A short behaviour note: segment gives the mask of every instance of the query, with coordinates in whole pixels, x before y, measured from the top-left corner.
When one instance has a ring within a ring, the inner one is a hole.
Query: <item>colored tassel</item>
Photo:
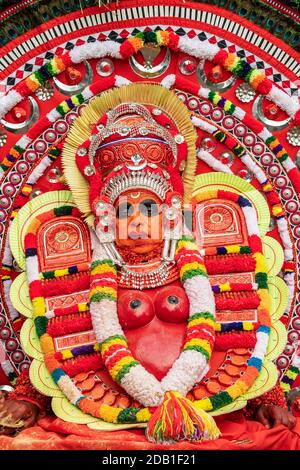
[[[218,439],[220,432],[213,418],[203,410],[195,408],[192,402],[177,392],[170,391],[166,393],[163,402],[155,411],[149,421],[146,433],[148,440],[155,443],[168,444],[182,440],[197,441]]]

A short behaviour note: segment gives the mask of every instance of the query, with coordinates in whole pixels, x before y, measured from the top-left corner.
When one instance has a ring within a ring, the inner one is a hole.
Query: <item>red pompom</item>
[[[267,78],[264,79],[264,80],[260,82],[256,89],[257,92],[261,94],[266,95],[271,91],[272,86],[272,82]]]
[[[267,198],[269,203],[273,206],[273,205],[278,204],[281,202],[279,197],[277,193],[273,190],[271,192],[267,194]]]
[[[72,65],[73,63],[73,62],[70,56],[70,55],[69,51],[68,53],[61,55],[60,58],[63,62],[65,67],[66,68]]]
[[[200,89],[200,88],[199,84],[194,83],[187,79],[179,76],[177,74],[176,79],[175,85],[177,88],[192,94],[198,96]]]
[[[250,235],[248,239],[249,246],[251,249],[253,253],[262,251],[262,243],[260,237],[254,234],[252,235]]]
[[[27,134],[29,138],[30,138],[33,140],[37,138],[49,125],[49,122],[46,116],[44,118],[40,120],[29,130]]]
[[[295,124],[299,126],[300,124],[300,109],[298,109],[298,110],[295,114],[294,118]]]
[[[30,283],[29,288],[30,298],[32,299],[41,296],[41,282],[37,280],[34,281]]]
[[[125,42],[121,44],[120,49],[120,53],[123,58],[127,58],[131,57],[134,53],[134,48],[130,42],[129,41],[125,41]]]
[[[258,134],[263,131],[264,128],[263,124],[256,119],[249,113],[248,113],[246,118],[243,120],[244,124],[248,126],[254,133]]]
[[[112,75],[112,76],[105,78],[103,78],[97,81],[91,85],[90,86],[89,88],[91,92],[95,95],[99,93],[115,86],[115,75]],[[102,120],[98,121],[101,122],[101,121]]]
[[[32,233],[27,233],[25,236],[25,249],[30,248],[37,248],[37,244],[36,235]]]
[[[22,81],[16,85],[15,90],[17,92],[23,97],[26,97],[30,95],[31,93],[31,92],[26,83],[26,80],[24,80]]]

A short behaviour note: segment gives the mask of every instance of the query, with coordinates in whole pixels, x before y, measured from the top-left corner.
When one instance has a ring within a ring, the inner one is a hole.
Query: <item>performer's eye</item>
[[[124,219],[133,214],[134,210],[132,204],[128,203],[122,203],[118,206],[117,210],[117,214],[116,215],[118,219]]]
[[[151,199],[146,199],[139,204],[139,209],[142,214],[148,217],[153,217],[157,215],[158,213],[158,207],[157,202]]]

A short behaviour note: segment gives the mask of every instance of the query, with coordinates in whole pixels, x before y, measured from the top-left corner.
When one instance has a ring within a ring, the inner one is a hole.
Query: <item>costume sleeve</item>
[[[287,406],[283,391],[278,382],[277,383],[274,388],[259,397],[253,399],[248,401],[247,405],[244,410],[244,414],[246,418],[251,419],[255,416],[255,413],[258,406],[262,404],[266,404],[275,405],[287,409]]]
[[[8,398],[13,400],[26,401],[34,404],[38,406],[40,410],[46,412],[50,410],[50,403],[51,399],[48,397],[41,394],[35,389],[31,383],[29,376],[29,369],[27,369],[21,373],[16,380],[16,384],[14,392],[9,393]]]

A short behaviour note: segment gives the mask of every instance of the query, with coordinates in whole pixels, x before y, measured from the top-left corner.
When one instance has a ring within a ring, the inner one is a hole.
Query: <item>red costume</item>
[[[297,193],[300,188],[299,172],[295,164],[295,147],[300,146],[300,101],[285,91],[296,77],[297,53],[267,32],[269,43],[275,46],[264,51],[229,32],[222,44],[220,28],[203,19],[205,11],[214,18],[223,11],[192,2],[189,7],[176,1],[169,5],[166,0],[163,7],[145,3],[150,18],[139,18],[140,30],[128,31],[137,21],[132,1],[110,6],[107,10],[96,7],[55,19],[54,23],[97,17],[103,23],[109,11],[131,12],[118,37],[119,24],[114,21],[95,38],[93,26],[86,26],[87,44],[77,26],[65,39],[78,38],[74,47],[58,48],[49,61],[36,57],[37,70],[8,86],[1,98],[3,125],[1,144],[7,147],[1,165],[3,171],[0,204],[3,312],[0,316],[1,357],[1,382],[11,381],[15,387],[3,405],[2,429],[21,427],[22,419],[11,422],[9,401],[28,401],[40,409],[39,423],[13,437],[0,436],[0,448],[32,448],[159,449],[163,444],[180,449],[299,449],[299,423],[292,430],[279,426],[269,429],[256,421],[260,404],[287,408],[285,396],[295,385],[300,366],[297,286],[300,210]],[[179,7],[190,14],[177,30]],[[158,26],[158,13],[173,12],[170,19],[162,17],[163,27]],[[281,49],[289,58],[290,69],[280,63]],[[247,22],[256,37],[265,32]],[[132,430],[132,426],[147,427],[145,438],[142,430]],[[31,57],[18,57],[16,67]],[[266,67],[271,62],[274,80]],[[17,39],[10,45],[18,50]],[[48,51],[46,41],[40,51]]]

